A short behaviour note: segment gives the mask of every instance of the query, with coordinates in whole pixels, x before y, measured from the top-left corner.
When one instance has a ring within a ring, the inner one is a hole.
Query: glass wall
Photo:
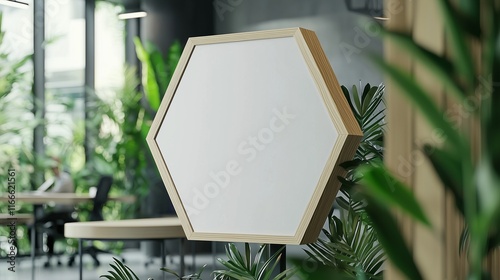
[[[84,92],[85,46],[85,29],[84,0],[46,0],[45,5],[45,65],[46,133],[45,142],[47,154],[72,159],[65,162],[82,162],[73,158],[75,151],[84,152],[77,146],[78,139],[74,139],[74,135],[78,135],[77,125],[84,122],[84,104],[83,100]]]
[[[95,94],[99,99],[108,100],[113,98],[114,94],[123,84],[124,46],[124,22],[118,20],[116,15],[120,11],[120,7],[107,2],[101,1],[96,2],[95,19],[95,50],[94,54],[95,68],[95,89],[85,88],[85,0],[46,0],[45,14],[46,18],[46,48],[46,67],[45,71],[46,83],[46,108],[47,134],[45,138],[45,142],[48,154],[53,154],[63,157],[70,170],[78,172],[84,168],[85,162],[84,142],[85,128],[85,121],[90,127],[96,123],[91,120],[85,120],[84,91],[88,90],[88,94],[92,96]],[[95,103],[91,102],[89,110],[96,110]],[[90,139],[92,143],[98,139]],[[92,138],[99,135],[91,135]]]
[[[16,179],[19,183],[19,189],[29,186],[29,174],[33,169],[30,153],[33,143],[33,129],[35,125],[35,119],[32,110],[33,106],[31,92],[33,65],[29,59],[33,51],[33,14],[32,5],[27,9],[21,9],[5,6],[0,6],[1,21],[0,46],[0,179],[6,183],[7,169],[12,168],[18,172]],[[0,192],[4,192],[7,186],[1,185]],[[32,0],[27,2],[32,4]]]

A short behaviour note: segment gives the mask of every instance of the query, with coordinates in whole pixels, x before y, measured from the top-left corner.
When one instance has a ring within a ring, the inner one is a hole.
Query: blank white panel
[[[158,145],[195,232],[294,236],[325,166],[338,135],[294,37],[281,38],[201,45],[195,47],[166,115],[156,137]]]

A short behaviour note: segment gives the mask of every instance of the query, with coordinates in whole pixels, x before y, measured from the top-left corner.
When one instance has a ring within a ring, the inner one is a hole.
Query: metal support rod
[[[36,224],[33,224],[33,226],[31,234],[31,268],[32,266],[31,279],[34,280],[35,278],[35,263],[36,245]]]
[[[211,242],[212,248],[212,262],[213,270],[216,270],[216,257],[217,243],[214,241]]]
[[[161,239],[163,240],[160,240],[161,259],[162,268],[164,268],[166,267],[166,263],[165,244],[165,240]],[[164,280],[166,279],[166,275],[165,271],[162,271],[162,279]]]
[[[192,268],[192,272],[193,274],[196,273],[196,263],[195,259],[196,255],[196,241],[192,241]]]
[[[89,107],[93,100],[93,92],[95,88],[95,0],[86,0],[85,3],[85,80],[84,99],[85,121],[86,123],[92,116],[92,112],[90,112]],[[85,159],[88,163],[90,159],[92,149],[91,140],[94,135],[90,135],[90,131],[87,124],[85,126],[84,145]]]
[[[185,272],[184,252],[185,239],[184,238],[180,238],[180,273],[181,277],[184,276]]]
[[[33,57],[33,68],[34,72],[33,89],[33,113],[38,119],[43,120],[45,117],[45,46],[45,11],[44,0],[40,0],[33,3],[34,14],[33,33],[33,48],[34,52]],[[33,136],[33,151],[36,158],[44,156],[45,152],[44,140],[45,134],[45,126],[44,122],[39,122],[34,129]],[[33,190],[40,186],[44,179],[44,172],[39,168],[35,168],[35,172],[31,177],[31,187]]]
[[[281,255],[279,264],[279,268],[275,269],[274,274],[276,275],[286,270],[286,245],[270,244],[270,257],[272,256],[281,249]]]
[[[81,239],[79,239],[79,279],[82,280],[83,278],[83,240]]]

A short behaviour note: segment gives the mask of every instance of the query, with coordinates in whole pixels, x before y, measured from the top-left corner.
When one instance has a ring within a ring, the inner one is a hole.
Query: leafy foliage
[[[197,272],[196,273],[184,276],[179,275],[178,273],[173,270],[166,268],[161,268],[160,270],[167,272],[173,275],[179,280],[189,280],[202,279],[201,276],[202,273],[207,265],[203,265],[201,269]]]
[[[182,51],[181,47],[177,41],[171,47],[165,60],[157,49],[148,43],[148,49],[143,48],[137,49],[137,56],[148,59],[143,62],[143,68],[151,68],[147,74],[155,77],[148,80],[142,80],[148,84],[142,84],[137,77],[136,68],[126,67],[124,73],[125,78],[122,88],[115,91],[111,98],[100,97],[99,93],[88,93],[94,96],[93,101],[89,106],[89,111],[95,112],[88,121],[88,129],[93,131],[89,134],[98,136],[92,144],[92,156],[85,169],[76,176],[86,178],[98,171],[114,174],[116,189],[139,196],[138,203],[150,191],[149,187],[156,182],[161,181],[145,139],[149,130],[157,108],[155,104],[151,103],[151,88],[157,89],[155,98],[161,100]],[[80,140],[79,146],[83,144],[83,136]],[[140,44],[138,38],[135,44]]]
[[[170,81],[181,54],[182,48],[179,41],[175,41],[170,48],[167,56],[165,59],[160,51],[151,43],[147,43],[143,44],[139,38],[135,38],[134,41],[137,55],[142,64],[142,84],[145,95],[148,102],[148,112],[155,112],[158,110],[160,103]]]
[[[319,240],[309,246],[310,251],[306,251],[312,259],[323,265],[335,268],[350,276],[355,277],[361,272],[368,279],[382,279],[382,272],[381,267],[385,259],[381,244],[378,241],[377,235],[373,229],[363,221],[362,216],[351,208],[347,211],[341,211],[341,217],[339,218],[333,215],[329,215],[329,229],[322,232],[327,236],[327,240]]]
[[[114,263],[110,264],[112,270],[108,271],[109,274],[101,275],[100,278],[105,278],[109,280],[140,280],[138,276],[134,272],[131,268],[124,264],[119,260],[113,257]],[[185,276],[181,276],[174,271],[166,268],[161,268],[160,270],[164,271],[173,275],[180,280],[191,280],[202,279],[201,275],[206,265],[204,265],[199,272]],[[148,278],[148,280],[153,280],[152,278]]]
[[[139,280],[138,276],[126,265],[117,259],[113,257],[114,263],[110,265],[112,269],[113,270],[108,271],[109,275],[102,275],[98,278],[105,278],[109,280]]]
[[[291,268],[286,270],[273,277],[272,273],[277,265],[279,264],[283,247],[270,257],[266,259],[266,254],[268,250],[268,245],[261,245],[252,262],[251,248],[249,244],[245,242],[245,256],[243,257],[234,244],[229,243],[226,248],[226,253],[228,260],[217,259],[218,261],[228,269],[224,270],[217,270],[213,272],[215,280],[283,280],[290,279],[295,274],[296,268]]]
[[[363,137],[357,150],[353,160],[342,163],[341,166],[348,171],[345,178],[337,178],[342,182],[341,193],[344,195],[337,198],[337,202],[341,208],[348,210],[350,205],[356,209],[362,209],[362,204],[351,199],[351,193],[352,187],[356,186],[359,179],[356,175],[355,170],[360,166],[371,164],[380,164],[383,158],[383,142],[385,107],[383,96],[385,86],[382,84],[378,86],[372,86],[366,83],[360,96],[357,86],[353,85],[350,92],[345,86],[342,86],[342,90],[360,127],[363,132]]]
[[[381,267],[385,259],[385,255],[370,221],[367,217],[365,211],[366,202],[357,197],[358,182],[361,177],[355,170],[367,165],[380,165],[383,157],[383,121],[385,109],[383,101],[383,94],[385,87],[381,85],[372,87],[369,83],[363,87],[363,91],[359,94],[358,88],[354,85],[350,91],[342,85],[343,92],[363,133],[363,137],[353,160],[341,164],[347,171],[346,178],[338,178],[342,182],[341,195],[337,199],[340,217],[335,216],[333,208],[328,219],[329,228],[322,230],[327,239],[320,239],[315,243],[308,245],[309,249],[306,253],[315,261],[321,265],[333,268],[342,275],[353,278],[362,276],[368,279],[382,279],[382,272]]]
[[[3,15],[0,11],[0,178],[3,182],[7,182],[7,168],[15,168],[19,173],[16,177],[18,187],[29,186],[30,180],[30,175],[34,170],[34,166],[35,162],[31,150],[33,135],[33,129],[38,122],[32,111],[33,105],[31,90],[32,81],[29,74],[31,70],[29,64],[32,56],[28,55],[18,58],[14,57],[7,51],[7,47],[4,42],[6,32],[2,28]],[[7,185],[2,185],[0,191],[6,191],[3,186]]]
[[[375,63],[380,66],[435,129],[442,132],[444,143],[438,146],[428,144],[423,147],[423,152],[428,158],[444,186],[452,194],[458,211],[462,214],[467,225],[467,230],[462,235],[461,248],[468,242],[469,279],[489,279],[488,275],[483,269],[484,260],[491,250],[500,245],[500,155],[500,133],[497,126],[500,121],[500,80],[500,27],[498,23],[500,19],[500,7],[497,1],[462,0],[455,6],[448,0],[436,1],[440,6],[451,50],[451,55],[436,54],[414,41],[411,35],[387,30],[383,32],[387,38],[402,48],[417,61],[437,77],[466,113],[456,118],[473,118],[481,127],[481,148],[475,149],[471,145],[473,135],[465,133],[443,113],[431,97],[434,94],[423,87],[408,73],[381,59],[375,59]],[[363,170],[371,175],[363,178],[363,183],[367,188],[366,195],[371,203],[367,212],[380,235],[389,240],[403,240],[397,224],[386,222],[394,219],[384,203],[383,197],[393,196],[393,204],[417,221],[426,222],[417,211],[409,211],[408,205],[401,199],[404,192],[396,193],[394,188],[383,187],[389,182],[394,186],[405,186],[383,168],[374,167]],[[384,242],[380,238],[391,260],[408,279],[423,279],[411,255],[400,251],[411,252],[403,242]],[[480,160],[475,160],[472,155],[479,152]],[[376,217],[386,212],[384,219]]]
[[[0,11],[0,182],[8,182],[8,169],[13,169],[17,172],[15,178],[17,192],[29,190],[33,172],[35,171],[36,162],[32,152],[33,138],[33,129],[39,122],[37,118],[32,112],[33,106],[33,99],[31,93],[32,80],[29,74],[31,71],[31,55],[26,55],[19,58],[15,57],[8,51],[8,47],[4,41],[6,33],[2,27],[3,15]],[[17,245],[20,253],[22,253],[29,249],[29,242],[24,238],[19,238]],[[9,236],[8,228],[4,227],[0,227],[0,236]],[[7,183],[0,184],[0,193],[7,193]],[[29,211],[29,206],[23,205],[20,209],[16,209],[17,213]],[[27,233],[24,227],[19,227],[18,232],[20,237]],[[0,248],[0,256],[6,256],[4,248]],[[0,208],[6,209],[6,204],[0,202]]]

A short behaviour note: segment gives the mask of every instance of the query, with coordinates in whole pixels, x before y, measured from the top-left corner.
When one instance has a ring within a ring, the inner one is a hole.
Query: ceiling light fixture
[[[0,4],[3,5],[9,6],[17,8],[27,9],[29,7],[28,3],[23,2],[14,0],[0,0]]]
[[[144,11],[140,10],[135,10],[137,11],[126,11],[122,13],[118,14],[118,18],[123,20],[130,19],[146,17],[147,15],[148,14]]]
[[[384,11],[383,0],[345,0],[345,3],[348,10],[354,12],[377,18],[379,20],[384,17]]]

